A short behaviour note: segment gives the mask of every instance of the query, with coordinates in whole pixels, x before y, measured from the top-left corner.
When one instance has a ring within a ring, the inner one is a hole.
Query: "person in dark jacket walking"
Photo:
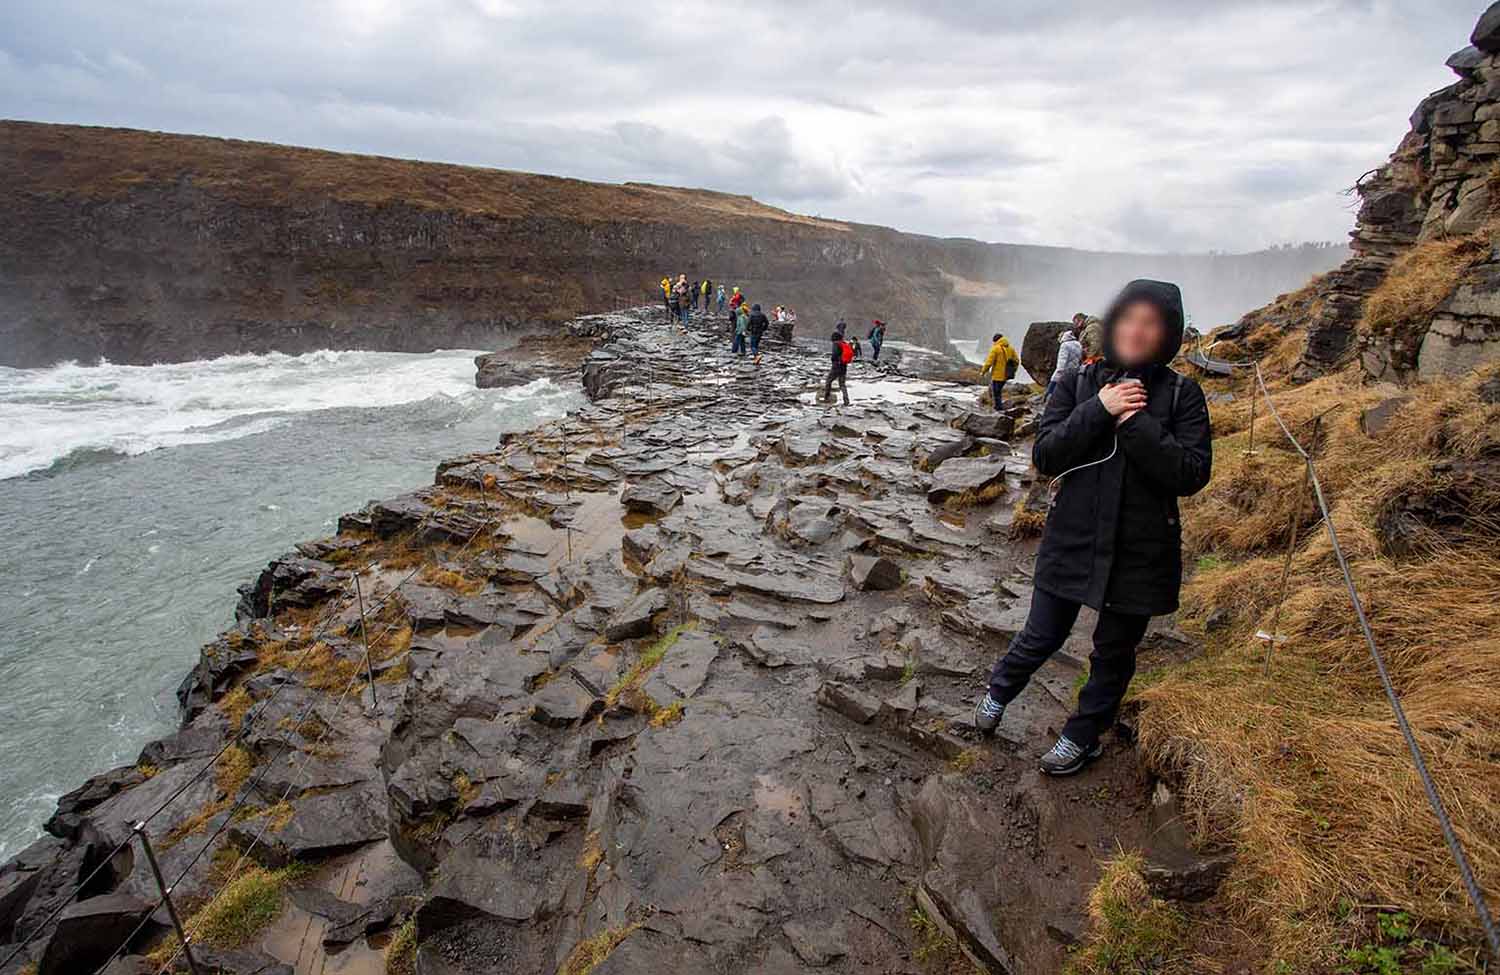
[[[769,326],[769,319],[763,312],[760,305],[756,303],[752,307],[748,322],[750,341],[750,350],[757,364],[759,362],[760,354],[760,346],[762,338]]]
[[[882,320],[872,320],[872,326],[868,335],[868,339],[872,350],[871,361],[878,362],[881,348],[885,340],[886,325]]]
[[[1178,498],[1194,494],[1208,483],[1211,471],[1211,432],[1205,396],[1198,384],[1168,368],[1183,341],[1184,315],[1179,288],[1166,282],[1139,280],[1128,283],[1103,319],[1104,359],[1060,377],[1040,421],[1032,456],[1038,472],[1062,484],[1050,509],[1034,575],[1034,591],[1027,621],[993,669],[988,691],[975,708],[974,723],[983,734],[993,734],[1007,707],[1043,663],[1064,643],[1083,605],[1098,611],[1088,677],[1058,741],[1041,759],[1042,771],[1055,775],[1073,774],[1101,753],[1100,736],[1111,727],[1135,670],[1137,648],[1151,617],[1176,611],[1182,574]]]
[[[833,383],[838,383],[844,405],[850,404],[846,381],[848,361],[852,358],[852,350],[845,340],[846,323],[840,321],[831,335],[831,367],[826,380],[821,402],[831,402]]]

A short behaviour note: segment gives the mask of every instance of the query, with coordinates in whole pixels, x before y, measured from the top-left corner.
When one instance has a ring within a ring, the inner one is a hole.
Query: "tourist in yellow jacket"
[[[997,333],[992,338],[993,344],[982,366],[981,375],[989,376],[994,406],[997,412],[1002,409],[1002,397],[1005,381],[1013,377],[1018,369],[1020,361],[1017,353],[1007,339],[1002,335]]]

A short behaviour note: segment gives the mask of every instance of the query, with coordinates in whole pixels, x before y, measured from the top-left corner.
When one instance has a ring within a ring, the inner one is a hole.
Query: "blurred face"
[[[1136,367],[1148,364],[1155,360],[1165,341],[1167,328],[1160,312],[1152,303],[1144,301],[1135,301],[1126,306],[1115,323],[1111,335],[1112,352],[1119,364],[1126,367]]]

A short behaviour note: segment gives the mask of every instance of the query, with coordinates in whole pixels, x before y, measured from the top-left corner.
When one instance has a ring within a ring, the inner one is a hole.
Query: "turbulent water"
[[[34,837],[58,796],[95,772],[133,761],[143,742],[176,726],[175,686],[196,658],[197,648],[231,621],[236,587],[294,542],[329,533],[339,513],[429,482],[437,460],[492,445],[501,431],[526,428],[579,404],[578,391],[542,381],[510,390],[474,389],[472,352],[448,351],[422,355],[356,352],[247,356],[147,367],[61,365],[39,370],[0,369],[0,662],[0,861]]]

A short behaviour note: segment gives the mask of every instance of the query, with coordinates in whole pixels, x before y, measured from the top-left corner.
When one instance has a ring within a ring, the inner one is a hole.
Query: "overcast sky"
[[[631,0],[5,0],[0,3],[0,117],[151,128],[494,166],[615,181],[638,180],[741,192],[790,209],[940,235],[1126,250],[1245,250],[1287,241],[1344,238],[1353,219],[1343,188],[1389,155],[1421,96],[1454,80],[1442,61],[1463,44],[1485,3],[1473,0],[766,0],[747,6]]]

